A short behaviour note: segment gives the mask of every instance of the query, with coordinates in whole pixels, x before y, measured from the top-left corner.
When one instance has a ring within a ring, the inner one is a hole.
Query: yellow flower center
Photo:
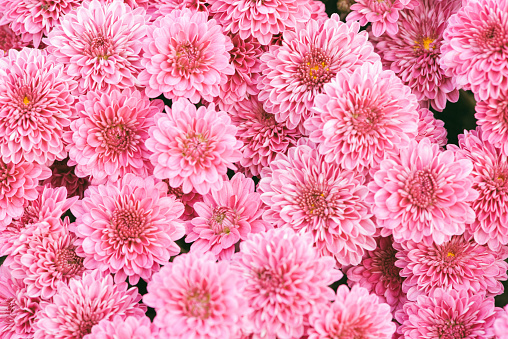
[[[23,104],[26,105],[28,105],[30,102],[27,96],[25,96],[23,100]]]

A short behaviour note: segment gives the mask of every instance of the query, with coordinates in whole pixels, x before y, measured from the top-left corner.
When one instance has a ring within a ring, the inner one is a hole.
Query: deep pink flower
[[[395,265],[397,252],[392,245],[393,241],[393,237],[376,237],[377,247],[372,252],[367,250],[360,264],[356,266],[350,267],[347,271],[348,285],[353,286],[358,285],[367,289],[370,293],[374,293],[378,296],[380,301],[390,305],[392,312],[402,308],[403,304],[407,301],[406,295],[402,290],[402,285],[404,278],[398,273],[402,270]]]
[[[81,339],[86,335],[91,333],[92,327],[104,319],[112,319],[116,314],[124,318],[131,316],[142,317],[146,309],[139,304],[141,297],[135,287],[128,289],[127,282],[114,283],[111,275],[105,275],[95,270],[90,272],[86,272],[81,279],[71,279],[68,284],[58,282],[56,288],[57,292],[51,302],[42,302],[36,326],[35,339]]]
[[[107,93],[100,91],[90,91],[80,97],[76,107],[79,116],[70,124],[70,130],[64,134],[64,140],[68,143],[66,147],[69,153],[69,166],[76,165],[75,172],[77,176],[82,177],[90,176],[100,182],[104,180],[115,181],[126,174],[131,173],[144,177],[148,176],[153,171],[149,159],[150,153],[145,146],[145,141],[149,138],[148,132],[149,128],[155,125],[154,118],[160,111],[158,104],[151,102],[145,94],[133,89],[127,89],[122,91],[113,90]]]
[[[180,249],[175,241],[183,237],[185,230],[183,223],[178,219],[184,211],[183,205],[172,197],[167,197],[167,185],[162,182],[156,183],[153,177],[142,179],[131,174],[127,174],[115,184],[92,186],[85,193],[85,198],[70,209],[76,217],[76,234],[79,238],[74,244],[81,246],[85,257],[84,266],[88,268],[97,268],[102,271],[115,273],[115,282],[124,281],[128,276],[130,284],[136,284],[140,278],[150,280],[152,274],[169,261],[170,257],[179,253]]]
[[[419,295],[432,295],[433,291],[439,288],[447,291],[452,290],[467,290],[473,293],[480,293],[489,296],[495,296],[503,293],[504,289],[501,280],[507,280],[508,263],[504,262],[508,255],[508,248],[501,249],[499,254],[477,243],[469,235],[453,236],[449,241],[439,245],[434,243],[429,246],[422,243],[417,243],[410,241],[394,244],[394,248],[398,249],[396,266],[401,268],[400,275],[406,278],[403,283],[403,289],[409,300],[415,301]]]
[[[398,31],[397,21],[399,20],[399,12],[406,8],[411,10],[420,3],[418,0],[357,0],[350,8],[351,11],[346,18],[347,23],[348,22],[359,20],[360,25],[363,26],[370,22],[372,23],[372,33],[377,37],[382,35],[385,31],[390,34],[396,34]]]
[[[48,44],[48,50],[56,59],[60,63],[66,65],[67,74],[77,80],[82,91],[95,90],[102,90],[106,92],[112,89],[123,89],[137,85],[136,78],[141,69],[141,51],[146,32],[147,17],[143,8],[132,9],[124,2],[119,0],[105,3],[94,0],[84,2],[81,6],[64,17],[61,24],[53,29],[48,35],[44,42]]]
[[[479,192],[478,198],[473,201],[471,205],[476,214],[477,218],[468,225],[469,231],[474,234],[475,241],[482,245],[486,244],[494,251],[498,250],[502,245],[508,245],[508,157],[486,140],[482,131],[479,127],[476,131],[465,131],[464,135],[459,135],[459,145],[463,150],[465,156],[473,161],[473,169],[472,173],[473,183],[473,188]]]
[[[436,289],[432,296],[419,295],[417,301],[404,304],[404,311],[396,314],[398,321],[403,325],[399,327],[398,332],[408,339],[435,338],[488,339],[493,335],[493,330],[492,326],[495,316],[494,298],[486,298],[481,294],[471,294],[466,290],[462,290],[458,291],[454,290],[447,292],[441,289]]]
[[[278,155],[262,172],[258,189],[261,193],[261,199],[268,207],[262,218],[278,227],[289,227],[298,232],[307,232],[311,234],[320,255],[332,256],[342,265],[359,265],[366,250],[374,250],[376,246],[374,235],[376,231],[369,205],[364,202],[368,192],[367,186],[363,186],[364,178],[356,173],[340,169],[336,164],[331,164],[324,161],[322,156],[315,150],[306,145],[302,145],[288,150],[288,155]]]
[[[441,50],[442,55],[441,64],[446,71],[446,75],[455,77],[458,87],[472,90],[477,100],[486,100],[490,98],[498,98],[502,92],[508,90],[508,65],[505,61],[508,56],[508,21],[505,14],[508,10],[508,0],[478,0],[476,1],[463,1],[463,5],[457,13],[451,16],[443,36],[444,40]]]
[[[230,269],[229,262],[225,261],[216,262],[215,256],[211,253],[197,254],[191,252],[176,257],[174,261],[164,266],[159,273],[154,274],[152,281],[147,284],[148,294],[144,295],[143,300],[148,306],[155,308],[157,314],[154,320],[154,324],[161,328],[161,338],[185,339],[190,338],[202,339],[209,338],[234,338],[240,328],[240,319],[246,311],[246,304],[240,288],[237,274]]]
[[[120,315],[115,315],[111,320],[103,319],[96,325],[92,329],[91,333],[83,337],[83,339],[156,339],[155,335],[159,332],[151,323],[149,318],[146,316],[135,317],[137,316],[130,316],[124,319]]]
[[[433,112],[426,108],[420,108],[418,112],[419,114],[418,129],[418,133],[415,139],[416,141],[420,141],[424,138],[429,138],[432,143],[435,143],[442,147],[444,147],[447,143],[447,131],[444,127],[444,122],[441,120],[435,118]]]
[[[474,167],[470,160],[460,158],[451,150],[442,151],[437,144],[433,144],[427,137],[418,142],[412,140],[408,147],[400,149],[400,155],[391,155],[380,163],[380,167],[373,175],[373,180],[368,185],[370,192],[369,201],[373,203],[373,212],[377,219],[377,223],[384,228],[382,235],[393,233],[395,241],[411,240],[415,242],[423,242],[427,245],[431,245],[433,241],[439,245],[449,240],[451,236],[465,233],[465,224],[475,221],[475,214],[469,203],[473,201],[478,197],[478,193],[472,188],[472,179],[470,175]]]
[[[315,115],[304,123],[305,128],[311,131],[310,140],[319,143],[319,152],[324,155],[325,162],[335,162],[345,169],[361,171],[377,166],[387,153],[397,153],[399,148],[408,145],[409,140],[416,137],[418,125],[418,104],[416,98],[411,92],[392,71],[383,71],[380,62],[373,63],[366,63],[356,69],[352,74],[348,71],[342,71],[328,84],[324,86],[324,93],[317,95],[315,102]]]
[[[15,49],[19,50],[28,45],[28,43],[22,41],[22,37],[20,35],[16,35],[10,28],[8,24],[4,25],[0,25],[0,51],[4,51],[6,55],[9,49]],[[2,15],[0,13],[0,18]]]
[[[262,45],[269,45],[273,36],[279,33],[284,32],[295,27],[300,23],[305,23],[310,19],[312,7],[309,0],[267,0],[263,1],[211,0],[206,1],[211,5],[208,9],[216,20],[223,26],[225,30],[234,34],[238,33],[242,39],[246,39],[251,36],[257,39]]]
[[[272,227],[260,218],[264,210],[258,193],[254,192],[254,181],[237,172],[230,181],[225,181],[221,189],[217,190],[213,189],[207,194],[203,196],[203,202],[198,202],[194,204],[197,217],[188,222],[188,232],[185,241],[188,243],[193,242],[190,250],[200,253],[211,252],[219,259],[230,259],[235,251],[235,245],[241,240],[246,240],[249,233],[258,233]]]
[[[496,337],[496,339],[508,339],[508,306],[505,306],[505,308],[497,314],[496,319],[493,326]]]
[[[43,181],[43,185],[49,185],[54,188],[65,187],[67,191],[67,197],[78,196],[81,200],[84,196],[84,192],[90,183],[88,177],[82,178],[76,176],[75,171],[75,166],[70,166],[67,164],[69,159],[67,158],[62,161],[55,161],[50,167],[52,173],[51,177]]]
[[[261,172],[262,168],[268,166],[279,153],[285,154],[288,148],[296,145],[297,141],[301,136],[297,129],[291,129],[287,128],[286,124],[277,122],[274,115],[265,111],[263,107],[263,103],[259,101],[257,96],[250,96],[246,99],[235,103],[229,111],[233,124],[238,127],[237,138],[244,143],[241,149],[242,157],[240,163],[251,175],[258,176]]]
[[[144,51],[142,63],[145,68],[140,74],[139,80],[146,88],[146,93],[150,98],[158,97],[162,92],[167,99],[176,99],[180,97],[188,98],[191,102],[196,103],[202,98],[209,102],[219,95],[219,87],[227,81],[227,75],[234,75],[234,67],[229,63],[230,59],[229,51],[234,47],[228,36],[223,35],[221,26],[213,19],[209,20],[206,12],[194,12],[186,8],[182,10],[174,10],[167,15],[156,20],[154,24],[148,27],[148,32],[143,47]]]
[[[488,99],[480,101],[476,104],[475,109],[476,110],[475,117],[479,126],[481,126],[483,139],[497,148],[499,148],[504,155],[508,156],[508,89],[501,91],[500,96],[496,99],[489,97]]]
[[[6,58],[0,61],[0,126],[0,152],[4,162],[9,161],[17,163],[24,159],[29,162],[51,165],[55,160],[62,160],[66,155],[62,138],[64,129],[70,125],[70,120],[75,113],[74,105],[75,97],[72,93],[78,84],[65,74],[63,65],[58,64],[43,51],[25,48],[21,51],[11,50]]]
[[[380,55],[385,66],[395,72],[412,91],[419,101],[429,103],[434,109],[441,111],[445,108],[447,100],[455,103],[460,97],[452,76],[447,76],[439,64],[439,60],[441,56],[440,49],[443,42],[443,33],[450,17],[460,7],[460,3],[450,1],[428,0],[417,0],[418,6],[412,10],[407,9],[400,12],[400,18],[398,22],[398,33],[385,34],[378,38],[375,48]]]
[[[337,294],[334,303],[326,305],[318,309],[310,318],[310,326],[308,339],[347,338],[378,339],[391,339],[396,327],[392,321],[392,316],[389,305],[381,302],[376,294],[369,294],[368,290],[359,286],[353,286],[350,291],[346,285],[340,285],[337,290]]]
[[[341,22],[339,15],[335,14],[323,23],[311,19],[305,24],[298,25],[295,31],[291,30],[284,31],[281,46],[273,45],[261,58],[262,76],[258,84],[260,101],[264,101],[264,107],[267,112],[274,114],[277,122],[286,122],[288,128],[294,128],[310,117],[316,95],[323,92],[323,86],[331,81],[340,70],[349,74],[365,62],[374,62],[379,60],[379,56],[373,52],[373,47],[367,40],[368,36],[366,32],[359,33],[359,24],[348,24]]]
[[[313,241],[311,233],[296,234],[292,229],[284,228],[279,228],[264,232],[250,235],[248,240],[241,242],[240,247],[241,251],[232,256],[236,267],[243,281],[244,289],[243,295],[247,298],[250,308],[246,317],[249,321],[247,330],[257,335],[285,339],[302,337],[309,315],[316,309],[327,306],[328,301],[333,299],[333,290],[327,286],[342,278],[342,273],[334,268],[336,262],[332,257],[319,255],[316,249],[312,245]]]
[[[220,189],[228,168],[237,169],[233,164],[241,159],[240,149],[243,143],[235,138],[237,130],[226,113],[222,111],[216,112],[213,103],[206,107],[202,106],[197,109],[187,99],[181,99],[174,102],[172,108],[166,107],[167,114],[156,114],[156,126],[149,129],[150,138],[146,142],[146,147],[153,152],[150,159],[155,168],[154,177],[161,179],[169,179],[170,187],[177,187],[182,186],[183,193],[189,193],[193,189],[200,194],[207,194],[211,188]]]

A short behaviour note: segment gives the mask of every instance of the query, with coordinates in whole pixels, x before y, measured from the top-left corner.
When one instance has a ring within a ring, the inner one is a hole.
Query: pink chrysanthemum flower
[[[202,106],[197,109],[187,99],[180,99],[173,103],[172,108],[166,107],[167,114],[156,114],[156,126],[149,129],[150,138],[146,142],[147,147],[153,154],[149,157],[154,167],[154,177],[161,179],[169,179],[170,187],[177,187],[182,186],[183,193],[190,193],[193,189],[200,194],[207,194],[211,188],[220,189],[228,168],[237,170],[233,163],[241,159],[240,149],[243,142],[236,140],[237,129],[232,123],[228,115],[222,111],[216,112],[213,103],[206,107]]]
[[[326,306],[329,300],[333,300],[333,290],[327,286],[342,278],[342,273],[334,268],[336,262],[332,257],[319,255],[316,249],[312,245],[313,241],[311,233],[304,233],[298,236],[292,229],[284,228],[279,228],[257,234],[251,234],[248,240],[241,242],[240,246],[241,250],[232,257],[243,281],[244,289],[243,295],[247,298],[250,308],[245,318],[249,319],[248,330],[256,335],[286,339],[302,337],[310,315],[315,309]]]
[[[444,122],[441,120],[435,118],[433,112],[426,108],[420,108],[419,112],[418,133],[415,139],[416,141],[420,141],[424,138],[429,138],[432,143],[435,143],[442,147],[444,147],[447,143],[447,131],[444,127]]]
[[[295,146],[301,135],[297,129],[288,129],[285,123],[278,123],[274,115],[265,111],[263,107],[263,103],[258,100],[257,96],[249,96],[248,98],[233,105],[229,112],[233,123],[238,127],[237,138],[244,143],[241,149],[242,157],[240,161],[240,165],[253,175],[258,176],[261,172],[262,168],[268,166],[279,153],[285,154],[289,147]]]
[[[376,230],[376,226],[373,221],[369,205],[363,201],[368,193],[367,187],[363,185],[364,178],[356,173],[340,169],[337,165],[325,162],[318,152],[306,145],[302,145],[288,150],[288,155],[279,155],[270,163],[268,167],[263,169],[258,189],[261,193],[261,199],[268,207],[262,218],[278,227],[289,227],[298,232],[306,232],[311,233],[320,255],[333,256],[341,265],[359,265],[366,250],[373,250],[377,247],[374,237]]]
[[[86,189],[90,183],[88,177],[82,178],[76,176],[75,171],[75,166],[70,166],[66,163],[68,163],[68,158],[62,161],[55,161],[50,168],[52,172],[51,177],[43,181],[43,185],[49,185],[54,188],[65,187],[67,191],[67,197],[78,196],[80,200],[84,197],[84,193]]]
[[[317,21],[321,23],[324,23],[329,17],[327,13],[326,12],[326,7],[324,3],[320,0],[310,0],[310,5],[311,15],[310,19],[316,20]]]
[[[490,339],[493,334],[493,330],[492,325],[495,319],[496,310],[494,306],[494,298],[486,298],[481,294],[471,294],[466,290],[462,290],[458,291],[454,290],[447,292],[441,289],[436,289],[432,296],[419,295],[417,301],[404,304],[404,312],[396,313],[397,319],[402,325],[398,328],[398,332],[408,339],[435,338]]]
[[[459,93],[451,76],[447,76],[439,64],[439,60],[441,56],[440,50],[443,40],[443,33],[447,25],[450,16],[460,8],[460,3],[450,1],[428,0],[416,0],[421,4],[413,10],[405,10],[399,13],[401,17],[398,21],[398,34],[386,34],[377,39],[376,50],[380,55],[385,67],[395,72],[412,91],[419,101],[429,103],[434,109],[441,111],[445,108],[447,100],[455,103],[459,97]]]
[[[19,50],[28,45],[28,42],[23,42],[21,36],[17,35],[10,29],[9,25],[0,25],[0,51],[4,51],[7,55],[8,49],[15,49]],[[0,18],[2,15],[0,13]]]
[[[380,163],[380,167],[373,175],[373,179],[368,186],[371,193],[368,198],[374,205],[372,210],[376,217],[378,224],[384,228],[382,235],[393,233],[395,241],[411,240],[415,242],[423,242],[427,245],[431,245],[433,241],[439,245],[450,240],[451,236],[463,234],[465,230],[465,224],[475,221],[475,214],[469,203],[473,201],[478,197],[478,193],[472,188],[472,179],[470,175],[474,167],[470,160],[460,158],[451,150],[442,151],[437,144],[433,144],[427,137],[418,142],[412,140],[408,147],[400,149],[400,155],[391,155]]]
[[[504,262],[508,255],[506,248],[502,249],[502,256],[475,242],[471,236],[464,235],[453,237],[448,241],[440,245],[434,243],[429,246],[422,243],[417,243],[410,241],[394,244],[395,248],[399,250],[396,255],[397,259],[395,265],[401,268],[400,275],[406,278],[403,283],[403,289],[410,301],[415,301],[419,295],[432,295],[433,291],[439,288],[447,291],[452,290],[467,290],[473,293],[481,293],[490,296],[495,296],[503,293],[503,286],[500,280],[507,280],[508,263]]]
[[[202,0],[153,0],[157,9],[156,15],[157,17],[161,16],[165,16],[169,14],[175,10],[183,10],[187,8],[195,12],[199,11],[208,13],[207,7],[208,3]]]
[[[363,26],[370,22],[372,23],[372,33],[377,37],[382,35],[385,31],[390,34],[396,34],[398,31],[397,21],[399,20],[399,12],[406,8],[411,10],[418,6],[419,0],[356,0],[354,4],[350,7],[351,13],[346,17],[346,21],[349,22],[359,20],[360,25]]]
[[[392,245],[393,241],[393,237],[380,237],[376,238],[377,246],[375,250],[371,251],[367,251],[359,265],[351,267],[347,271],[348,285],[353,286],[358,285],[367,289],[370,293],[374,293],[378,296],[380,301],[390,305],[392,312],[402,308],[403,304],[407,301],[406,295],[402,290],[402,285],[404,278],[398,273],[402,270],[395,265],[397,252]]]
[[[374,62],[379,60],[379,56],[373,52],[373,47],[367,40],[368,36],[366,32],[359,33],[359,27],[357,23],[348,25],[340,21],[339,15],[335,14],[322,24],[315,20],[310,20],[305,24],[298,25],[296,31],[290,30],[284,30],[282,46],[273,45],[261,58],[262,76],[258,84],[260,101],[263,101],[266,111],[275,114],[277,122],[285,122],[291,130],[310,117],[316,95],[323,92],[323,86],[331,81],[340,70],[349,74],[365,62]]]
[[[374,294],[369,294],[368,290],[359,286],[353,286],[350,291],[346,285],[340,285],[337,290],[337,294],[334,303],[330,304],[318,309],[310,318],[310,326],[308,339],[343,338],[384,339],[391,339],[396,327],[392,320],[392,316],[389,305],[379,301],[379,297]]]
[[[0,231],[4,230],[6,226],[10,224],[13,218],[17,218],[21,216],[29,201],[37,199],[38,194],[36,188],[41,180],[48,179],[51,175],[51,171],[45,166],[34,163],[30,163],[22,161],[16,164],[8,162],[6,163],[0,160]]]
[[[473,188],[479,192],[479,197],[470,204],[478,217],[468,226],[470,232],[474,234],[475,241],[482,245],[486,244],[494,251],[498,250],[502,245],[508,245],[508,157],[502,153],[485,139],[482,131],[478,127],[477,131],[465,131],[464,135],[459,135],[459,145],[463,149],[465,156],[473,161],[473,169],[472,173],[473,183]]]
[[[145,68],[140,74],[139,79],[146,88],[146,93],[150,98],[158,97],[162,92],[167,99],[176,99],[180,97],[188,98],[191,102],[196,103],[202,98],[209,102],[220,94],[220,86],[227,82],[227,75],[234,75],[234,67],[229,63],[230,59],[229,51],[233,49],[233,45],[228,37],[223,34],[221,26],[213,19],[209,20],[207,12],[194,12],[186,8],[182,10],[175,10],[165,16],[158,19],[148,29],[148,35],[143,46],[144,51],[142,63]]]
[[[212,189],[210,193],[203,196],[203,202],[197,202],[194,207],[197,217],[188,222],[188,230],[185,242],[194,242],[190,249],[199,253],[211,252],[219,259],[230,259],[235,251],[235,245],[241,240],[245,240],[250,233],[258,233],[272,227],[260,218],[264,210],[258,193],[254,192],[254,181],[237,172],[230,181],[225,181],[221,189],[217,190]]]
[[[508,305],[506,305],[503,311],[498,312],[496,319],[493,326],[494,332],[496,336],[495,338],[498,339],[508,339]]]
[[[79,116],[70,124],[70,130],[64,134],[64,139],[67,143],[66,149],[69,153],[69,166],[76,165],[75,172],[77,176],[82,177],[90,176],[100,182],[106,179],[110,181],[116,181],[127,173],[132,173],[142,177],[148,176],[153,171],[149,159],[150,153],[145,146],[145,141],[149,138],[148,132],[149,128],[155,125],[154,118],[160,111],[159,107],[151,102],[144,93],[131,89],[120,91],[114,90],[108,93],[100,91],[90,91],[80,97],[76,107]]]
[[[24,159],[29,162],[51,165],[56,160],[62,160],[66,155],[62,138],[64,129],[70,125],[70,120],[75,113],[74,106],[75,96],[70,93],[75,90],[77,84],[65,73],[63,65],[57,64],[44,51],[26,48],[21,51],[11,50],[6,58],[0,61],[0,126],[0,151],[3,161],[11,161],[17,163]]]
[[[184,339],[191,338],[201,339],[210,338],[234,338],[240,328],[240,319],[246,311],[246,303],[240,289],[237,274],[230,269],[229,262],[225,261],[216,262],[215,256],[211,253],[201,255],[190,252],[176,257],[174,261],[164,266],[159,273],[154,274],[152,281],[147,286],[148,294],[144,295],[143,300],[148,306],[155,308],[157,314],[153,323],[160,328],[160,338]]]
[[[407,146],[410,140],[416,138],[418,125],[418,104],[416,98],[411,92],[392,71],[383,71],[381,63],[377,62],[373,64],[366,63],[355,70],[351,75],[349,71],[340,71],[331,83],[324,86],[324,93],[317,95],[315,102],[315,115],[304,123],[305,128],[311,131],[310,140],[319,143],[319,152],[324,155],[325,162],[335,162],[345,169],[361,171],[377,166],[387,153],[398,153],[398,148]]]
[[[101,320],[98,324],[93,327],[91,333],[83,337],[83,339],[157,339],[155,335],[159,332],[151,323],[149,318],[145,316],[138,317],[134,316],[130,316],[124,319],[120,315],[115,315],[111,320],[105,319]]]
[[[497,148],[499,148],[504,155],[508,156],[508,89],[502,91],[500,96],[496,99],[490,98],[478,102],[475,107],[476,112],[474,117],[477,119],[477,123],[482,129],[483,138]]]
[[[120,89],[129,88],[137,84],[136,77],[142,69],[141,62],[141,51],[146,32],[147,17],[143,8],[132,9],[121,0],[104,3],[94,0],[84,2],[81,6],[64,17],[61,24],[53,29],[44,41],[48,44],[48,50],[56,59],[60,63],[66,65],[66,73],[77,80],[82,91],[95,90],[102,90],[106,92],[112,89]]]
[[[42,302],[36,326],[35,339],[81,339],[86,335],[91,333],[92,327],[104,319],[112,319],[116,314],[124,318],[130,316],[143,317],[145,309],[138,302],[142,299],[135,287],[128,289],[127,282],[114,283],[111,275],[105,275],[96,270],[83,274],[81,279],[71,279],[68,284],[58,282],[56,288],[57,292],[51,302]]]
[[[499,92],[508,90],[508,65],[505,61],[508,56],[508,20],[506,20],[506,12],[508,12],[508,0],[480,0],[476,1],[463,1],[463,5],[457,13],[451,16],[443,36],[444,40],[441,50],[442,55],[441,64],[446,72],[446,76],[454,76],[458,87],[472,90],[477,100],[486,100],[490,98],[497,98],[502,94]]]
[[[280,0],[252,1],[220,0],[208,0],[207,2],[211,5],[208,9],[226,30],[234,34],[239,34],[242,39],[246,39],[251,36],[255,38],[263,45],[269,45],[274,35],[294,28],[300,23],[305,23],[310,19],[312,7],[309,0]]]
[[[79,239],[74,243],[81,247],[85,257],[84,266],[88,268],[97,268],[102,271],[115,273],[115,282],[124,281],[128,276],[130,284],[136,284],[140,278],[150,280],[153,273],[158,271],[160,267],[168,262],[171,256],[179,254],[180,249],[175,241],[183,237],[186,229],[179,219],[184,209],[183,205],[172,197],[167,197],[167,185],[163,182],[156,183],[153,177],[142,179],[131,174],[127,174],[115,184],[92,186],[85,193],[85,198],[70,209],[76,217],[76,234]]]

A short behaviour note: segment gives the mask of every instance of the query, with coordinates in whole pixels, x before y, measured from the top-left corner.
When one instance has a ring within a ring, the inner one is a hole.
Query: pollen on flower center
[[[56,254],[55,265],[58,271],[65,275],[73,276],[83,269],[83,262],[84,258],[77,256],[74,246],[62,249]]]
[[[199,162],[203,159],[207,158],[208,154],[211,150],[209,141],[206,136],[200,133],[188,133],[182,141],[181,148],[182,155],[189,160],[193,162]]]
[[[84,53],[89,56],[94,58],[107,60],[110,56],[114,54],[113,45],[110,38],[106,35],[102,33],[97,33],[85,32],[84,35],[85,45],[85,49]]]
[[[332,197],[329,193],[325,185],[314,184],[310,184],[305,188],[304,188],[296,199],[297,203],[306,214],[306,221],[315,217],[325,218],[331,215],[333,211],[334,206]]]
[[[412,204],[422,208],[426,208],[431,205],[435,203],[437,186],[436,182],[432,174],[425,170],[419,170],[411,177],[407,180],[406,185],[406,190],[409,195],[409,199]]]
[[[369,107],[355,107],[351,114],[351,124],[353,125],[354,129],[357,133],[365,134],[378,129],[378,124],[381,119],[379,111],[377,109]]]
[[[222,233],[226,234],[230,233],[231,229],[236,227],[239,217],[237,213],[228,207],[218,207],[212,212],[212,216],[209,221],[209,225],[216,235],[222,234]]]
[[[202,63],[202,53],[200,49],[195,46],[190,42],[179,44],[176,48],[174,61],[175,65],[178,70],[188,74],[193,73],[199,69]]]
[[[331,58],[324,53],[320,48],[312,48],[311,51],[306,54],[298,68],[298,72],[300,80],[303,84],[315,89],[320,90],[324,84],[329,82],[335,74],[330,70]]]
[[[204,291],[196,288],[188,291],[186,299],[184,305],[184,313],[188,316],[200,319],[206,319],[210,317],[212,313],[212,311],[210,303],[211,299],[211,295],[208,291]]]
[[[110,223],[112,225],[114,232],[113,236],[117,237],[120,243],[127,242],[132,240],[137,241],[149,225],[149,212],[145,212],[140,206],[140,201],[133,201],[128,197],[122,197],[116,204],[116,208],[111,218]]]

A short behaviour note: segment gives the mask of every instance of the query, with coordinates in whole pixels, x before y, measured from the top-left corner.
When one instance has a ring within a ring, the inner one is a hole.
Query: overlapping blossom
[[[150,319],[146,316],[129,316],[124,319],[120,315],[115,315],[111,320],[103,319],[96,325],[92,327],[91,333],[83,337],[83,339],[157,339],[158,330],[155,326],[151,324]]]
[[[508,89],[502,91],[497,99],[491,97],[487,99],[478,102],[475,107],[475,117],[477,120],[477,124],[481,127],[483,139],[497,148],[506,156],[508,156]]]
[[[190,9],[194,12],[197,11],[208,12],[207,7],[207,2],[202,0],[155,0],[155,7],[157,8],[156,17],[163,16],[169,14],[175,10],[182,10],[186,8]]]
[[[441,120],[435,118],[433,112],[426,108],[420,108],[419,112],[418,133],[415,139],[416,141],[420,141],[424,138],[429,138],[432,143],[435,143],[442,147],[444,147],[447,143],[447,131],[444,127],[444,122]]]
[[[19,50],[28,45],[28,42],[23,42],[21,36],[17,35],[10,29],[9,25],[5,24],[6,25],[0,25],[0,51],[7,53],[9,49],[15,49]],[[0,13],[0,18],[2,15]],[[3,53],[0,53],[0,57],[1,55]]]
[[[55,161],[50,167],[52,173],[51,177],[43,181],[43,185],[48,185],[54,188],[65,187],[67,191],[67,196],[69,197],[78,196],[81,200],[84,196],[84,192],[90,183],[89,177],[79,178],[75,173],[75,166],[68,166],[68,157],[62,161]]]

